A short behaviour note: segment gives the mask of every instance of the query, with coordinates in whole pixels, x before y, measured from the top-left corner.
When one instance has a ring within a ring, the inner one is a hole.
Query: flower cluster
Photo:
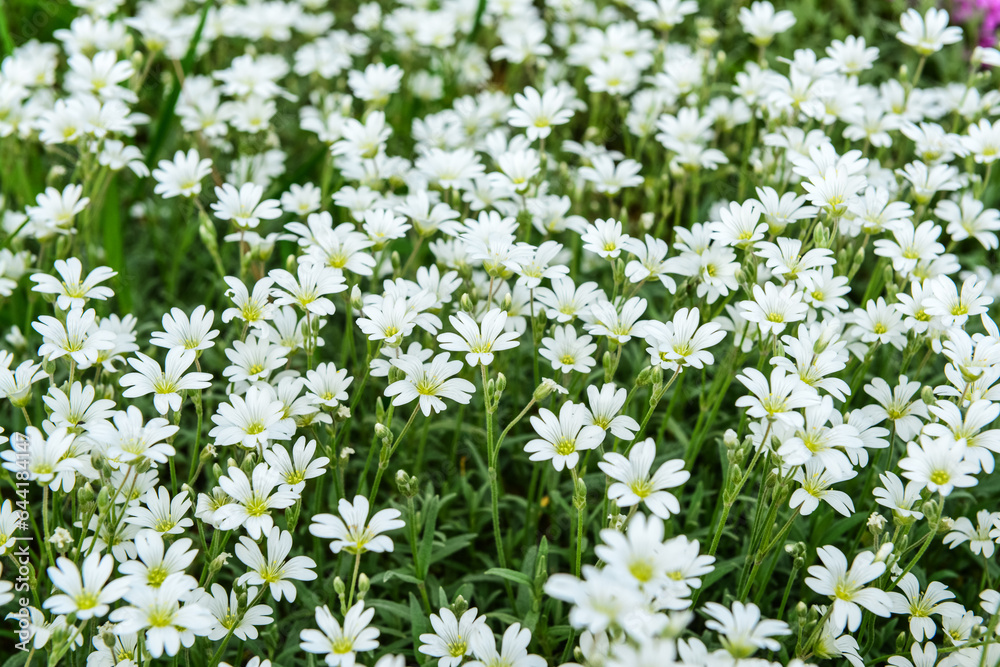
[[[3,640],[52,667],[238,666],[637,667],[825,664],[978,667],[1000,663],[1000,490],[1000,329],[996,317],[1000,182],[1000,52],[967,34],[943,8],[829,8],[757,0],[734,7],[712,0],[384,0],[347,4],[307,0],[72,0],[55,23],[30,35],[0,18],[0,420],[0,606],[7,612]]]

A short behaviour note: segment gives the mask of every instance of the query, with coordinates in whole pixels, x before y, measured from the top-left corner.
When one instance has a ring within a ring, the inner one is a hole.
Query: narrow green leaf
[[[124,258],[124,245],[119,187],[116,176],[112,176],[109,181],[101,214],[101,225],[106,264],[118,273],[115,286],[115,293],[123,312],[131,312],[133,301],[130,283],[126,275],[126,270]]]
[[[422,579],[426,578],[427,573],[431,562],[431,556],[433,549],[433,544],[438,512],[440,508],[440,499],[436,496],[432,496],[425,501],[423,511],[425,518],[422,537],[417,556],[417,563],[418,567],[417,576]]]
[[[497,576],[512,582],[526,586],[530,588],[533,584],[532,578],[521,572],[505,568],[489,568],[484,574]]]

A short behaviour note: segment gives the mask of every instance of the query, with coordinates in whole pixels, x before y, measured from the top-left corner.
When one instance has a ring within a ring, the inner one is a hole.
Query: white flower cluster
[[[905,9],[894,39],[870,46],[875,15],[843,28],[843,41],[813,32],[828,20],[760,0],[735,8],[691,0],[387,0],[348,6],[316,0],[72,0],[73,18],[44,40],[23,38],[0,21],[0,318],[6,349],[0,350],[0,490],[0,606],[9,610],[11,644],[53,667],[272,666],[436,665],[440,667],[708,667],[829,664],[962,667],[1000,665],[1000,492],[994,458],[1000,451],[1000,327],[996,322],[1000,132],[1000,51],[962,46],[966,36],[944,9]]]

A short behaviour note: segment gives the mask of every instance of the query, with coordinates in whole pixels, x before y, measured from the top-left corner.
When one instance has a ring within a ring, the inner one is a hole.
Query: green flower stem
[[[380,459],[376,474],[375,480],[368,497],[369,504],[374,506],[374,501],[383,475],[385,470],[388,466],[389,461],[412,424],[419,410],[419,402],[412,412],[408,420],[402,430],[388,450],[384,458],[380,455]],[[386,451],[386,447],[383,443],[382,451]]]
[[[716,530],[711,547],[709,551],[709,555],[715,555],[721,536],[727,521],[730,510],[735,501],[738,497],[740,491],[751,475],[762,453],[767,447],[768,438],[769,438],[772,424],[769,422],[762,441],[745,473],[740,476],[739,480],[734,482],[734,488],[730,491],[724,491],[723,496],[723,506],[722,515],[718,524]]]

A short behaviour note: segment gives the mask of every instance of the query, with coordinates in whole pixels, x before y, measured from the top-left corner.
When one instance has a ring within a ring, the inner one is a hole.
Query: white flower
[[[57,567],[49,567],[47,571],[48,577],[54,587],[63,592],[52,596],[45,600],[43,607],[57,614],[75,614],[78,619],[101,618],[109,613],[110,604],[120,599],[129,589],[129,583],[121,579],[108,582],[114,567],[114,558],[110,555],[104,555],[95,551],[83,560],[82,575],[76,564],[67,558],[57,558]]]
[[[173,161],[161,160],[157,169],[152,170],[152,176],[157,182],[154,192],[165,198],[170,198],[179,196],[188,197],[193,197],[201,194],[201,181],[211,173],[212,163],[210,159],[201,159],[196,149],[191,149],[186,154],[181,151],[176,151]]]
[[[802,301],[802,293],[796,290],[793,284],[788,284],[779,289],[774,283],[768,282],[763,286],[753,285],[753,299],[740,302],[741,315],[747,321],[757,323],[762,336],[782,334],[787,324],[805,319],[809,309]]]
[[[338,553],[342,550],[352,554],[368,552],[380,553],[393,551],[394,546],[391,538],[383,533],[405,527],[405,522],[400,519],[401,513],[393,508],[381,510],[368,519],[370,508],[367,498],[357,495],[352,503],[345,498],[341,498],[338,505],[340,516],[321,514],[315,515],[308,531],[318,537],[332,540],[330,548],[333,553]]]
[[[86,277],[82,279],[82,263],[75,256],[65,260],[56,260],[54,267],[61,280],[44,273],[35,273],[31,278],[36,284],[32,291],[48,294],[57,294],[56,305],[62,310],[73,308],[83,308],[88,299],[106,300],[114,294],[110,288],[98,285],[118,274],[108,267],[98,267],[91,271]]]
[[[252,385],[243,396],[231,395],[228,403],[221,403],[211,420],[217,425],[209,431],[209,436],[215,438],[218,446],[237,444],[247,449],[265,449],[269,440],[287,440],[292,437],[294,430],[294,423],[284,417],[285,407],[277,397],[274,390],[268,384]]]
[[[271,292],[275,305],[293,305],[306,312],[321,316],[333,314],[336,310],[333,301],[326,296],[345,291],[347,287],[342,271],[330,267],[307,263],[298,264],[296,276],[283,269],[272,269],[268,275],[274,280],[275,286]]]
[[[738,19],[745,32],[749,34],[754,42],[760,47],[765,47],[773,41],[774,36],[787,30],[795,24],[796,20],[792,12],[785,10],[776,12],[771,2],[765,0],[755,2],[748,8],[742,7],[739,12]]]
[[[256,640],[259,634],[256,626],[273,624],[274,620],[270,615],[272,611],[268,605],[241,606],[238,592],[235,588],[227,592],[224,587],[217,583],[212,585],[211,594],[201,590],[195,592],[193,598],[211,614],[214,621],[207,636],[210,641],[219,641],[231,634],[242,640]],[[246,590],[247,601],[255,599],[258,589],[251,587]]]
[[[596,386],[592,384],[587,387],[587,392],[589,407],[585,406],[587,419],[585,423],[599,427],[604,431],[610,431],[617,438],[632,440],[639,428],[639,423],[627,415],[619,414],[627,399],[628,393],[625,388],[619,388],[612,384],[604,384],[599,391]]]
[[[760,609],[752,603],[744,604],[737,601],[732,604],[732,608],[728,609],[720,604],[712,602],[705,604],[704,609],[711,619],[705,622],[706,628],[719,632],[721,641],[726,651],[737,661],[752,656],[758,649],[779,650],[782,646],[771,637],[790,635],[791,630],[785,621],[761,619]]]
[[[125,597],[131,606],[120,607],[111,612],[110,620],[116,623],[114,633],[120,636],[145,631],[145,645],[151,656],[158,658],[164,654],[172,656],[177,654],[181,646],[188,647],[193,646],[196,636],[208,636],[213,624],[213,618],[209,611],[197,603],[191,602],[181,605],[181,600],[187,598],[191,590],[184,583],[188,575],[172,574],[158,587],[141,586],[132,588]]]
[[[188,368],[194,363],[196,355],[195,350],[174,348],[168,351],[163,370],[156,361],[140,352],[136,352],[136,357],[129,358],[128,362],[136,372],[124,375],[119,382],[125,389],[123,396],[132,398],[154,393],[154,405],[159,414],[164,415],[170,410],[179,411],[183,400],[180,392],[210,388],[212,375],[201,372],[187,372]]]
[[[839,634],[845,627],[852,632],[857,630],[861,623],[862,607],[876,615],[889,618],[892,601],[885,592],[875,587],[863,587],[883,574],[886,568],[885,562],[875,561],[875,554],[867,550],[857,555],[849,568],[844,554],[833,545],[818,548],[817,553],[823,565],[810,566],[807,571],[811,576],[805,579],[805,584],[818,594],[828,596],[833,600],[833,609],[829,623]]]
[[[193,520],[184,516],[192,505],[186,491],[182,490],[171,499],[169,492],[163,485],[155,489],[149,489],[140,499],[140,504],[129,507],[127,511],[125,522],[145,528],[161,534],[182,534],[194,526]]]
[[[119,572],[126,576],[122,579],[129,584],[129,590],[139,587],[159,587],[172,575],[182,575],[173,579],[174,583],[180,583],[181,587],[192,591],[198,584],[194,578],[184,574],[186,569],[198,555],[198,550],[191,549],[192,541],[188,538],[178,538],[167,549],[160,533],[152,531],[140,531],[135,537],[136,558],[127,560],[119,566]]]
[[[747,407],[749,416],[756,419],[777,419],[794,426],[801,426],[804,422],[803,416],[794,410],[819,403],[820,399],[814,389],[803,382],[794,374],[787,374],[785,370],[776,367],[771,371],[770,380],[757,370],[750,368],[743,369],[744,375],[737,375],[736,379],[749,389],[752,395],[739,397],[736,402],[737,407]]]
[[[621,306],[620,312],[611,301],[600,301],[592,306],[590,316],[592,321],[586,325],[587,332],[596,336],[605,336],[621,344],[625,344],[635,335],[644,335],[645,330],[645,321],[638,321],[645,312],[648,301],[639,297],[632,297]]]
[[[470,639],[471,648],[476,659],[467,663],[468,667],[546,667],[547,663],[543,657],[526,652],[531,639],[531,631],[526,628],[522,628],[519,623],[513,623],[503,634],[500,651],[497,651],[493,633],[487,630],[476,633]]]
[[[552,126],[565,124],[572,118],[573,112],[567,105],[566,95],[562,89],[557,87],[548,88],[541,96],[535,88],[528,86],[522,93],[515,93],[514,100],[516,107],[508,112],[508,122],[513,127],[526,128],[526,133],[529,140],[544,139],[551,133]]]
[[[488,365],[493,364],[494,352],[515,348],[518,344],[516,340],[520,334],[516,332],[504,332],[504,327],[508,316],[507,312],[496,307],[484,314],[481,325],[477,324],[471,316],[464,312],[460,312],[456,315],[450,316],[449,320],[458,333],[445,332],[437,336],[442,349],[459,352],[466,352],[465,360],[469,366]]]
[[[907,456],[900,460],[899,466],[903,471],[902,476],[915,482],[932,492],[938,492],[943,496],[949,495],[954,488],[963,488],[975,486],[978,480],[972,476],[978,469],[978,464],[965,458],[966,444],[951,445],[947,440],[934,440],[922,437],[919,443],[912,441],[907,444]]]
[[[208,349],[214,346],[214,339],[219,335],[219,331],[211,328],[214,322],[214,311],[209,310],[203,305],[198,305],[188,317],[180,308],[172,308],[169,313],[165,313],[162,318],[162,323],[164,331],[151,333],[150,344],[169,349],[177,348],[193,350],[201,350]]]
[[[902,42],[914,48],[919,54],[926,56],[941,50],[944,46],[959,42],[962,38],[962,28],[955,26],[949,26],[950,19],[947,11],[932,7],[927,10],[925,15],[921,16],[916,9],[910,8],[900,18],[901,29],[896,36]]]
[[[465,656],[472,654],[472,641],[486,629],[485,616],[479,616],[476,607],[468,609],[459,620],[448,607],[440,608],[440,615],[432,614],[430,620],[435,633],[421,633],[419,652],[434,658],[440,658],[437,663],[438,667],[456,667],[461,664]]]
[[[624,248],[626,251],[629,247],[630,237],[623,232],[622,222],[612,219],[602,220],[598,218],[593,225],[589,225],[581,237],[584,244],[584,249],[596,254],[601,257],[609,260],[618,258]]]
[[[32,323],[32,327],[43,337],[43,343],[38,349],[38,354],[49,359],[56,359],[68,354],[81,370],[97,363],[102,351],[115,349],[115,335],[99,328],[96,321],[96,313],[93,309],[71,308],[67,314],[65,324],[56,318],[48,316],[40,316],[38,321]]]
[[[218,509],[215,514],[215,520],[220,530],[232,530],[238,527],[245,529],[248,535],[257,541],[262,534],[269,533],[274,524],[270,512],[274,509],[284,509],[292,506],[300,497],[283,484],[279,486],[280,478],[266,463],[259,463],[254,467],[250,478],[239,468],[231,466],[228,471],[228,476],[219,477],[219,486],[233,500]]]
[[[908,573],[898,581],[897,585],[904,593],[888,592],[891,603],[891,612],[898,614],[909,615],[909,623],[910,633],[917,642],[922,642],[925,637],[929,640],[936,635],[936,625],[930,615],[951,616],[961,615],[964,610],[958,603],[945,601],[956,597],[944,584],[936,581],[929,581],[925,591],[921,594],[919,582],[914,574]]]
[[[372,651],[378,648],[380,630],[369,626],[375,612],[374,608],[365,609],[364,601],[359,601],[348,610],[342,628],[326,605],[315,608],[315,618],[319,629],[305,629],[300,632],[300,647],[308,653],[325,654],[325,663],[331,667],[354,667],[357,653]]]
[[[257,228],[261,220],[271,220],[282,216],[278,201],[270,199],[261,201],[264,191],[263,187],[251,182],[242,185],[239,189],[228,183],[214,189],[218,201],[210,206],[220,220],[231,221],[239,230],[253,229]]]
[[[988,559],[994,555],[996,548],[993,538],[1000,533],[1000,512],[991,512],[987,510],[980,510],[977,514],[975,527],[967,517],[960,517],[955,519],[952,529],[944,538],[943,543],[950,544],[951,550],[968,541],[970,550],[977,555],[981,555]]]
[[[564,468],[575,468],[579,460],[579,451],[597,448],[604,439],[604,430],[594,425],[587,425],[587,411],[584,406],[567,402],[561,406],[558,417],[548,409],[541,409],[538,416],[532,416],[530,420],[533,428],[539,437],[531,440],[526,444],[524,450],[531,454],[530,459],[534,461],[551,461],[556,470],[560,471]]]
[[[293,544],[292,534],[275,526],[268,532],[266,540],[266,558],[257,543],[245,536],[241,536],[239,542],[234,549],[235,555],[248,569],[247,573],[240,576],[237,581],[240,585],[268,586],[272,597],[277,601],[281,601],[284,596],[291,602],[295,602],[297,590],[291,580],[308,581],[315,580],[317,575],[313,570],[317,565],[312,559],[304,556],[287,557]]]
[[[404,372],[405,377],[389,385],[384,394],[391,397],[393,405],[405,405],[416,399],[423,414],[428,417],[432,412],[439,413],[445,409],[444,397],[462,404],[468,404],[472,395],[475,391],[475,386],[467,380],[453,377],[462,370],[462,361],[450,360],[448,353],[438,354],[430,363],[425,363],[418,357],[407,354],[392,360],[391,364]]]
[[[801,515],[809,515],[817,509],[821,500],[828,504],[845,517],[853,516],[854,505],[850,496],[841,491],[830,490],[829,486],[854,478],[857,473],[853,470],[842,471],[825,467],[821,459],[813,456],[800,468],[795,469],[793,479],[801,485],[791,495],[789,506],[793,508],[799,507]]]
[[[592,356],[597,349],[598,345],[592,342],[592,337],[588,335],[578,336],[575,328],[571,325],[555,326],[552,331],[553,337],[546,337],[541,340],[542,346],[539,350],[539,354],[551,362],[553,369],[566,373],[572,372],[587,373],[594,367],[596,363]]]
[[[613,452],[606,453],[603,461],[597,463],[600,469],[615,481],[608,487],[608,498],[616,502],[619,507],[631,507],[640,503],[645,504],[653,514],[663,519],[680,512],[680,504],[673,494],[665,490],[683,485],[690,477],[690,473],[684,469],[684,460],[674,459],[663,462],[652,475],[651,470],[656,453],[656,448],[652,438],[647,438],[641,442],[634,444],[628,454],[628,458]]]

